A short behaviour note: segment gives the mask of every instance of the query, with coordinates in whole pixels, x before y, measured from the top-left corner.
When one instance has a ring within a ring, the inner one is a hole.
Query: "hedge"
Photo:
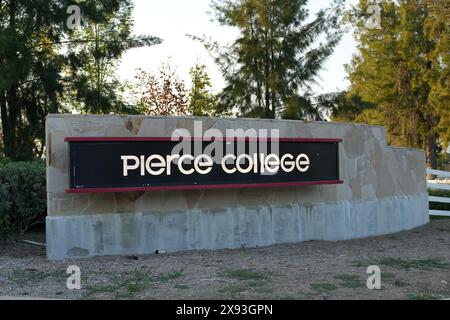
[[[24,162],[12,162],[2,158],[0,161],[0,236],[4,237],[15,231],[22,234],[32,226],[44,222],[46,213],[46,171],[44,161]]]

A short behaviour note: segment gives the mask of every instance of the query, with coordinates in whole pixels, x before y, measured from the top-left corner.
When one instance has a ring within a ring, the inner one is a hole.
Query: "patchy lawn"
[[[329,242],[317,241],[251,249],[182,252],[157,255],[121,257],[105,257],[59,262],[46,261],[45,249],[16,241],[0,245],[0,296],[10,296],[82,299],[319,299],[437,299],[450,298],[450,220],[432,220],[428,226],[409,231],[387,236],[339,242]],[[67,266],[77,264],[81,269],[82,290],[72,292],[66,288]],[[369,265],[377,265],[381,268],[382,290],[367,290],[366,285],[367,275],[366,270]],[[44,242],[45,235],[40,233],[26,234],[25,239]]]

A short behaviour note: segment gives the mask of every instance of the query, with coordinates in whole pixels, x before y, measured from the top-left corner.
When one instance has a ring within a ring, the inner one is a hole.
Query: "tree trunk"
[[[13,82],[5,92],[5,94],[2,109],[2,121],[4,141],[4,150],[5,156],[15,160],[19,158],[18,134],[17,133],[21,126],[20,119],[21,110],[19,105],[17,87],[17,79]],[[16,22],[17,4],[17,0],[11,0],[9,8],[9,29],[15,37],[15,41],[17,41]],[[6,63],[14,66],[17,62],[15,57],[6,62]]]
[[[8,115],[6,119],[6,125],[4,129],[5,142],[4,151],[6,157],[16,160],[18,159],[17,133],[17,127],[19,127],[18,119],[19,117],[17,98],[17,92],[15,84],[8,89],[7,93],[7,97]]]
[[[2,91],[0,91],[0,112],[1,118],[2,136],[3,152],[6,153],[5,150],[8,146],[9,141],[8,137],[9,129],[8,115],[7,110],[5,93]]]

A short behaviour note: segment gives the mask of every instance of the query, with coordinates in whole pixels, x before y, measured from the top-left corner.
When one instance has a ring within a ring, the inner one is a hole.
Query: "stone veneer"
[[[118,254],[146,254],[161,250],[174,251],[179,250],[251,247],[311,240],[341,240],[393,233],[423,225],[429,221],[425,171],[425,157],[422,151],[404,148],[394,148],[386,145],[386,133],[383,127],[349,124],[292,121],[179,117],[49,115],[46,122],[48,215],[47,220],[47,251],[49,259],[57,259]],[[343,138],[340,148],[340,175],[345,184],[333,185],[251,189],[236,189],[80,194],[68,194],[64,192],[69,186],[68,157],[68,143],[64,142],[65,137],[153,137],[170,136],[175,128],[193,130],[194,120],[202,121],[204,130],[215,128],[222,130],[233,128],[280,129],[280,137],[293,138]]]

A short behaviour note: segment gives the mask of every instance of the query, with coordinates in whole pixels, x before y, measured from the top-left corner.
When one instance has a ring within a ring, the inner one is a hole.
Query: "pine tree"
[[[80,30],[76,30],[70,35],[69,58],[69,67],[65,72],[67,77],[71,79],[71,90],[73,94],[68,96],[70,105],[82,112],[94,114],[124,113],[137,113],[136,109],[126,103],[121,95],[127,86],[120,82],[115,75],[117,64],[122,55],[126,50],[160,43],[160,39],[152,36],[132,36],[133,20],[132,15],[134,7],[131,0],[122,0],[115,11],[104,13],[100,21],[93,20],[87,24]]]
[[[281,117],[288,107],[288,117],[303,118],[321,118],[320,112],[309,104],[306,95],[326,59],[330,56],[341,37],[338,25],[339,6],[332,9],[320,11],[312,21],[306,22],[308,17],[307,0],[229,0],[212,3],[219,23],[237,28],[241,34],[229,48],[223,48],[217,43],[194,37],[193,38],[201,41],[214,55],[221,69],[227,84],[220,96],[219,111],[228,111],[238,108],[240,116],[272,118]],[[320,38],[324,43],[318,43]]]
[[[351,82],[350,94],[360,96],[363,101],[376,105],[375,109],[363,111],[358,120],[375,118],[388,128],[389,144],[425,148],[429,166],[435,168],[440,134],[444,134],[445,128],[449,128],[446,120],[449,108],[449,77],[448,50],[449,28],[448,20],[434,13],[427,1],[403,0],[395,2],[385,0],[378,3],[382,9],[381,29],[367,27],[364,19],[358,13],[367,12],[369,1],[361,0],[353,21],[356,28],[355,34],[358,42],[358,53],[348,68],[349,78]]]
[[[102,7],[98,9],[99,1],[91,0],[80,1],[62,0],[29,1],[21,0],[0,0],[0,112],[4,155],[13,159],[26,160],[42,156],[44,150],[45,132],[45,118],[48,113],[58,113],[72,107],[73,98],[67,105],[67,98],[75,92],[78,100],[84,102],[87,111],[109,111],[100,109],[99,105],[110,106],[106,93],[104,77],[108,72],[87,72],[91,66],[106,66],[103,70],[108,70],[108,65],[114,62],[124,50],[132,46],[156,43],[157,39],[145,38],[137,39],[131,36],[131,16],[126,14],[122,16],[126,21],[116,21],[118,17],[130,6],[131,0],[101,0]],[[77,36],[77,32],[69,28],[67,22],[70,17],[66,10],[75,3],[80,7],[86,30],[94,26],[102,26],[103,30],[112,29],[110,34],[103,33],[97,37],[91,37],[88,31]],[[93,90],[91,83],[105,87],[97,91]],[[101,101],[92,100],[92,95],[100,93]]]

